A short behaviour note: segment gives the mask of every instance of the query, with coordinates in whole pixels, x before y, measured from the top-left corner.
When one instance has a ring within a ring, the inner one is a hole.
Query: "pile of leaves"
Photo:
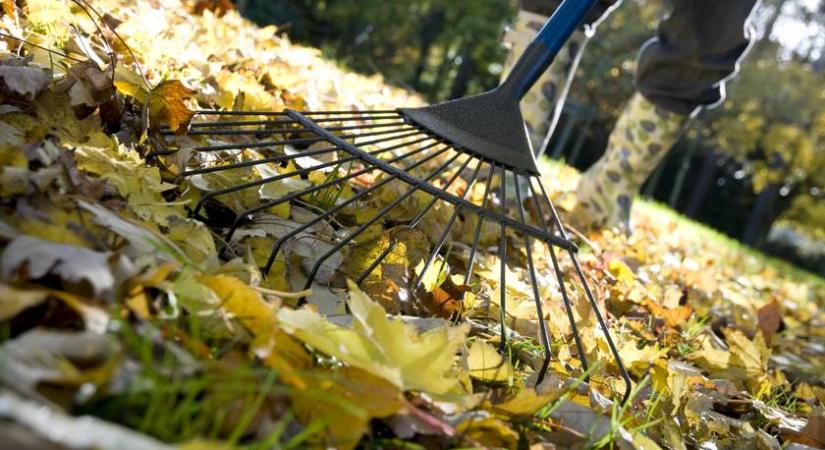
[[[231,2],[3,0],[0,27],[0,350],[0,433],[14,444],[58,448],[416,448],[585,448],[609,446],[644,449],[825,447],[825,315],[822,310],[825,282],[754,254],[652,205],[640,204],[635,213],[636,233],[630,238],[607,231],[578,236],[582,262],[605,312],[620,353],[634,380],[630,402],[619,404],[623,386],[603,335],[583,298],[577,298],[576,317],[592,368],[585,383],[559,296],[544,295],[544,317],[537,317],[519,267],[508,267],[508,326],[514,337],[498,352],[496,270],[482,254],[470,287],[449,273],[447,260],[416,276],[417,262],[429,251],[428,232],[376,236],[375,243],[329,267],[327,278],[344,279],[342,287],[313,286],[312,293],[297,292],[305,278],[303,261],[316,255],[322,239],[299,239],[271,277],[263,278],[258,267],[285,223],[310,213],[298,207],[268,211],[233,243],[188,214],[193,203],[218,180],[181,181],[164,165],[146,163],[158,129],[185,133],[196,109],[272,110],[297,109],[376,109],[421,103],[416,95],[384,85],[380,78],[353,75],[320,58],[318,50],[293,46],[275,27],[257,28],[231,11]],[[382,280],[367,280],[362,290],[346,280],[350,264],[380,251],[390,237],[404,241],[405,255],[388,259]],[[562,212],[570,209],[578,173],[564,166],[546,165],[545,183]],[[547,322],[554,340],[550,374],[536,385],[542,351],[536,339],[539,319]],[[421,275],[425,292],[405,292],[394,283]],[[226,259],[217,254],[227,245],[232,251]]]

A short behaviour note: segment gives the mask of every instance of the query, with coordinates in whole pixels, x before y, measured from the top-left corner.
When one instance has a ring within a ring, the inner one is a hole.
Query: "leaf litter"
[[[470,284],[457,274],[466,268],[469,249],[461,240],[477,226],[472,217],[458,219],[449,252],[421,274],[422,263],[450,211],[432,211],[415,230],[402,225],[429,197],[413,195],[324,266],[310,292],[301,292],[314,256],[326,252],[347,228],[318,225],[286,242],[266,279],[260,274],[277,240],[333,204],[345,202],[366,179],[306,199],[304,206],[280,204],[242,225],[229,243],[212,230],[228,226],[245,207],[328,181],[347,170],[339,167],[236,194],[219,203],[207,201],[205,223],[187,216],[193,205],[221,187],[271,177],[292,169],[271,165],[178,179],[190,159],[209,157],[225,164],[261,158],[252,148],[206,156],[193,151],[199,141],[184,135],[196,109],[375,109],[423,103],[416,95],[385,85],[380,77],[351,74],[322,59],[318,50],[294,45],[275,27],[257,28],[234,12],[230,2],[158,0],[153,2],[29,0],[3,3],[0,42],[0,245],[0,416],[28,428],[40,438],[70,448],[356,448],[411,446],[415,448],[781,448],[824,447],[825,349],[824,281],[759,257],[698,226],[642,201],[634,212],[637,233],[630,237],[606,231],[581,236],[581,260],[606,313],[634,382],[632,402],[622,407],[615,400],[623,388],[604,338],[576,285],[566,285],[587,358],[595,363],[585,383],[555,276],[538,276],[545,317],[537,317],[523,266],[507,265],[507,346],[500,348],[499,265],[494,255],[500,230],[485,222]],[[564,166],[544,164],[544,184],[563,213],[573,205],[577,173]],[[400,195],[402,186],[390,183],[369,199],[368,208],[342,208],[347,225],[362,223]],[[152,136],[159,128],[174,131],[182,152],[147,165]],[[553,356],[547,377],[536,385],[542,354],[537,338],[539,319],[551,329]],[[358,289],[350,281],[391,245],[392,249]],[[552,274],[552,266],[538,248],[537,273]],[[447,188],[461,196],[466,188],[459,180]],[[561,259],[561,271],[573,273],[571,263]],[[524,257],[524,249],[513,248],[514,261]]]

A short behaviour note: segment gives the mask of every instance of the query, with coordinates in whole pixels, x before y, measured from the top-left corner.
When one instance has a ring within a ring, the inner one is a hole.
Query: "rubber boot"
[[[521,101],[521,109],[534,152],[538,152],[549,129],[556,104],[563,92],[568,74],[574,64],[577,55],[587,38],[582,30],[576,30],[552,63]],[[508,54],[502,75],[503,80],[544,23],[548,17],[520,9],[514,26],[506,30],[503,40],[504,45],[508,48]]]
[[[689,117],[673,113],[657,107],[648,101],[640,94],[636,93],[624,110],[609,138],[606,150],[600,159],[583,174],[577,188],[577,204],[569,219],[570,224],[581,230],[616,227],[627,234],[631,233],[630,215],[633,199],[645,181],[658,165],[679,137]]]

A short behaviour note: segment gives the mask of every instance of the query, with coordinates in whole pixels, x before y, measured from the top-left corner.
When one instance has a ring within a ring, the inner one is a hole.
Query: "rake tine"
[[[204,203],[212,198],[254,187],[262,186],[282,179],[304,175],[314,171],[355,160],[359,158],[355,156],[349,156],[349,157],[293,171],[243,183],[227,188],[211,192],[204,194],[198,202],[193,212],[193,216],[197,217]]]
[[[461,205],[457,205],[447,224],[441,234],[436,244],[428,256],[421,273],[413,284],[414,289],[418,287],[422,281],[423,277],[429,266],[433,261],[438,253],[441,249],[461,210]],[[462,198],[466,198],[470,191],[472,185],[476,179],[483,161],[479,160],[478,164],[476,165],[472,176],[462,197]],[[472,158],[471,158],[466,161],[461,169],[456,174],[460,174],[468,164]],[[450,183],[452,185],[452,179]]]
[[[370,166],[348,174],[343,177],[335,179],[297,191],[290,193],[239,213],[236,217],[227,234],[225,240],[229,242],[240,224],[243,218],[285,202],[344,182],[376,169],[376,166]],[[332,213],[350,204],[356,199],[366,194],[363,191],[339,206],[310,222],[305,229],[319,220],[328,216]],[[438,144],[438,141],[397,157],[393,160],[400,160],[422,152]],[[431,159],[447,150],[447,146],[428,156],[416,164],[421,164]],[[263,274],[266,274],[274,260],[274,256],[270,254],[270,259]],[[297,235],[297,231],[294,235],[286,235],[291,236]]]
[[[225,110],[196,110],[193,112],[197,115],[211,115],[240,116],[244,115],[265,116],[287,116],[286,112],[280,111],[277,112],[273,111],[247,111]]]
[[[306,144],[311,144],[325,140],[325,137],[319,136],[314,137],[277,140],[241,143],[224,144],[216,145],[195,147],[193,150],[199,152],[214,152],[221,151],[271,147],[276,146]],[[407,133],[404,137],[419,134],[423,134],[419,131],[411,128],[400,128],[398,129],[380,131],[355,135],[339,135],[340,138],[345,139],[401,133]]]
[[[283,155],[225,165],[221,165],[199,169],[194,169],[182,172],[178,177],[184,177],[194,175],[247,167],[270,163],[277,164],[292,159],[327,153],[340,150],[338,147],[326,147],[321,149],[308,150],[288,155]],[[427,136],[411,142],[405,142],[389,147],[381,149],[383,151],[393,150],[399,148],[418,144],[435,138]],[[390,137],[363,143],[360,145],[369,145],[399,139],[396,137]]]
[[[506,342],[507,338],[506,331],[506,271],[507,249],[506,227],[505,223],[501,223],[499,251],[500,267],[500,281],[499,285],[500,291],[500,325],[501,341],[499,347],[499,351],[503,353],[506,348]],[[506,217],[506,171],[504,167],[501,167],[500,194],[501,198],[500,201],[501,215]]]
[[[191,130],[186,133],[188,135],[212,135],[219,136],[244,135],[248,134],[257,135],[273,135],[313,131],[305,128],[283,128],[281,129],[241,129],[219,130]],[[356,129],[367,129],[384,128],[392,126],[405,125],[402,120],[397,122],[391,122],[383,123],[332,127],[326,128],[331,131],[346,131]],[[159,134],[166,136],[175,135],[174,131],[170,130],[164,130]],[[252,125],[249,123],[242,123],[235,125],[246,126]]]
[[[625,391],[622,400],[622,404],[625,404],[629,399],[632,389],[631,379],[623,363],[609,331],[605,321],[600,312],[595,298],[590,289],[580,265],[573,251],[567,250],[578,276],[581,282],[591,307],[596,316],[598,322],[603,331],[609,347],[616,363],[620,371],[622,379],[625,381]],[[549,206],[554,223],[563,239],[567,239],[566,233],[551,202],[550,202],[542,183],[538,183],[546,202]]]
[[[584,380],[589,383],[589,366],[579,331],[573,315],[572,303],[569,298],[564,283],[564,278],[557,259],[554,246],[549,243],[545,243],[549,249],[553,266],[562,296],[565,308],[571,328],[583,371],[586,375]],[[548,228],[543,209],[538,199],[538,196],[532,182],[533,177],[531,177],[528,183],[533,201],[541,217],[543,227],[545,231],[550,232]]]
[[[420,185],[429,181],[446,169],[450,167],[455,160],[462,154],[457,152],[456,154],[438,168],[424,180],[420,180],[401,196],[385,207],[377,214],[343,239],[339,243],[318,259],[309,274],[304,289],[309,289],[317,273],[324,261],[337,252],[346,244],[362,233],[385,215],[392,209],[414,193]]]
[[[467,270],[465,274],[464,283],[466,286],[469,282],[474,264],[475,257],[480,237],[480,233],[484,218],[484,216],[478,215],[478,222],[474,232],[473,242],[467,264]],[[493,176],[496,165],[494,162],[490,162],[490,169],[486,180],[485,189],[483,194],[482,207],[481,205],[482,210],[486,209],[489,194]]]
[[[546,322],[544,318],[541,298],[539,293],[532,253],[532,243],[529,235],[524,235],[526,247],[528,266],[536,308],[538,314],[540,330],[540,336],[544,350],[544,360],[537,379],[536,385],[540,384],[546,374],[551,356],[549,333]],[[518,181],[518,175],[514,173],[513,176],[520,220],[526,223],[521,191]]]
[[[521,223],[514,219],[488,210],[484,210],[479,206],[427,183],[420,184],[419,179],[397,167],[389,165],[358,148],[358,147],[321,127],[308,118],[288,109],[287,113],[307,127],[312,129],[320,135],[324,136],[332,143],[339,146],[344,150],[352,154],[357,155],[367,163],[380,166],[385,173],[392,174],[397,174],[399,179],[411,185],[417,185],[418,189],[455,205],[462,205],[463,209],[472,213],[492,218],[508,227],[514,227],[524,232],[539,236],[552,242],[562,248],[576,250],[576,246],[570,242],[544,232],[533,226]]]
[[[214,127],[218,128],[242,126],[258,126],[285,125],[298,124],[296,120],[290,118],[288,119],[264,120],[235,120],[199,121],[191,123],[190,128],[197,128]],[[362,119],[323,118],[314,119],[315,123],[332,122],[350,122]],[[387,120],[400,118],[398,115],[386,115],[384,116],[375,116],[369,117],[369,120]],[[168,131],[171,129],[167,126],[160,128],[164,131]]]
[[[291,177],[304,175],[314,171],[352,161],[357,160],[358,156],[350,156],[329,162],[276,175],[258,180],[254,180],[217,191],[210,192],[202,196],[196,205],[192,216],[197,216],[204,203],[210,199],[223,195],[241,190],[264,185],[272,182]],[[377,150],[370,153],[375,155],[391,150],[391,148],[386,148]],[[298,155],[292,155],[293,158]]]
[[[398,243],[398,240],[393,240],[384,251],[382,251],[373,263],[368,266],[367,270],[360,275],[358,279],[361,280],[365,279],[383,260],[395,247]],[[438,200],[438,197],[434,197],[427,206],[422,209],[406,226],[407,229],[413,229],[423,220],[424,216],[428,213]],[[450,179],[446,184],[445,187],[449,187],[457,179],[460,174],[469,164],[473,158],[471,157],[464,162],[462,166]],[[417,287],[418,281],[414,279],[413,287]],[[424,268],[426,270],[427,266],[426,264]],[[460,206],[455,207],[460,208]]]
[[[365,190],[360,192],[344,202],[327,211],[305,224],[291,231],[277,240],[273,247],[263,272],[266,275],[269,271],[282,245],[288,240],[314,225],[316,223],[330,216],[336,212],[397,178],[396,176],[392,175],[387,178]],[[324,184],[332,185],[342,182],[366,172],[371,171],[376,169],[376,167],[370,167],[349,175],[340,179],[325,183]],[[432,154],[410,166],[413,167],[424,163],[447,151],[450,147],[445,147],[438,150]],[[307,192],[302,193],[293,193],[278,199],[278,203],[306,194]],[[422,151],[427,148],[423,148],[416,151],[408,153],[395,159],[403,159],[412,154]],[[324,185],[320,185],[313,188],[306,189],[305,191],[322,189]]]

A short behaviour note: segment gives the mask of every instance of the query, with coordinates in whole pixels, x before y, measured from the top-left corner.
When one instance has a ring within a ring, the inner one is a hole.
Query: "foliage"
[[[329,267],[328,279],[349,274],[392,239],[402,244],[388,256],[379,281],[338,291],[318,282],[310,292],[293,292],[292,278],[304,274],[304,260],[324,242],[322,231],[294,241],[291,256],[264,280],[260,274],[261,254],[307,211],[270,210],[227,244],[203,223],[189,218],[186,211],[217,183],[254,179],[279,167],[243,170],[232,180],[205,177],[192,183],[178,179],[174,160],[162,167],[146,157],[160,128],[178,131],[183,141],[194,108],[371,108],[420,103],[419,97],[385,85],[380,78],[353,75],[318,57],[319,53],[273,36],[275,28],[256,28],[220,2],[102,0],[91,5],[81,0],[64,4],[31,0],[24,6],[3,2],[0,131],[0,417],[22,425],[28,439],[80,448],[224,449],[398,447],[561,447],[681,448],[705,446],[778,448],[781,443],[821,444],[825,397],[823,340],[825,281],[760,256],[653,205],[642,204],[636,213],[637,232],[632,238],[605,231],[577,238],[582,263],[633,378],[633,399],[622,407],[615,401],[624,388],[596,320],[576,286],[568,285],[585,351],[595,367],[582,372],[558,289],[544,278],[540,286],[545,317],[537,317],[523,266],[506,265],[509,341],[500,353],[498,273],[488,250],[480,251],[472,285],[460,287],[449,273],[452,258],[442,259],[434,271],[421,274],[427,293],[401,292],[398,284],[415,275],[439,222],[424,224],[430,232],[391,229],[375,231],[375,239]],[[568,212],[578,174],[566,166],[545,164],[543,181],[562,212]],[[554,349],[547,378],[535,384],[543,354],[536,338],[539,320],[551,330]],[[263,198],[329,179],[318,174],[250,194]],[[438,296],[454,304],[448,322],[427,306]],[[224,261],[216,250],[228,244],[239,247],[242,257]],[[539,274],[551,272],[547,254],[536,254]],[[570,278],[578,269],[565,257],[559,268]],[[374,201],[396,198],[397,191],[386,189]],[[226,208],[251,201],[239,193]],[[484,230],[482,239],[496,240],[496,231]]]

